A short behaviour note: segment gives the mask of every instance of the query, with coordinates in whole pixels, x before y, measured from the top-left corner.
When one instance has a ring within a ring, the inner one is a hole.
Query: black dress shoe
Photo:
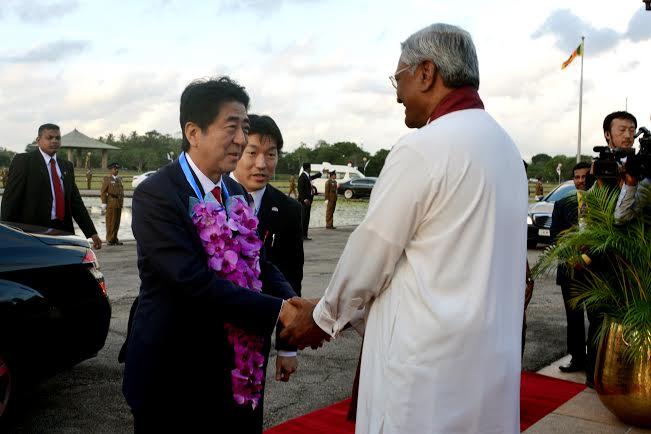
[[[577,362],[573,360],[568,364],[559,366],[559,369],[561,372],[568,373],[584,371],[585,369],[585,362]]]

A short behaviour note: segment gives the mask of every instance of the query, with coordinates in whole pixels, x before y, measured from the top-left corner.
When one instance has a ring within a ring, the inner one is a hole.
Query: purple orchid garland
[[[208,266],[220,277],[256,292],[260,292],[262,288],[259,259],[262,242],[258,237],[256,232],[258,221],[253,212],[241,196],[234,196],[228,199],[227,212],[222,205],[216,202],[208,201],[197,203],[191,207],[192,218],[208,257]],[[231,372],[233,399],[240,405],[250,404],[254,410],[258,405],[264,385],[264,365],[265,359],[262,351],[264,339],[259,336],[251,335],[231,324],[225,324],[228,342],[233,346],[235,358],[235,368]]]

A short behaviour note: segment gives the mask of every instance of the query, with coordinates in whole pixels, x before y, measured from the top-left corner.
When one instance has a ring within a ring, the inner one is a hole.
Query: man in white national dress
[[[525,275],[527,192],[521,157],[512,139],[485,110],[477,92],[479,85],[478,63],[472,37],[459,27],[435,23],[410,36],[403,44],[396,71],[390,78],[397,92],[397,101],[405,106],[405,124],[417,130],[400,139],[390,152],[372,194],[366,218],[351,235],[322,299],[316,305],[298,298],[289,301],[300,309],[295,319],[282,334],[299,347],[318,346],[323,338],[334,337],[348,324],[365,326],[357,409],[356,433],[518,433],[519,425],[520,349]]]

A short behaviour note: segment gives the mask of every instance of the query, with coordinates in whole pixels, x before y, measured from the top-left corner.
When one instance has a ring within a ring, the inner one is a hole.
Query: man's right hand
[[[331,339],[330,335],[324,332],[315,322],[312,315],[315,307],[318,300],[307,300],[299,297],[295,297],[286,302],[297,309],[297,313],[294,318],[290,323],[282,322],[285,327],[281,333],[280,337],[285,340],[291,345],[303,349],[308,346],[314,349],[321,347],[324,341]]]

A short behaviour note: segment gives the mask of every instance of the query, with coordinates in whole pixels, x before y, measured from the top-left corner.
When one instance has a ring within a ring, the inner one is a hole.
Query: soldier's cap
[[[114,163],[110,163],[108,166],[109,169],[115,168],[120,169],[120,165],[116,162],[112,162]]]
[[[334,170],[332,170],[328,173],[331,175],[336,174],[336,171]]]

